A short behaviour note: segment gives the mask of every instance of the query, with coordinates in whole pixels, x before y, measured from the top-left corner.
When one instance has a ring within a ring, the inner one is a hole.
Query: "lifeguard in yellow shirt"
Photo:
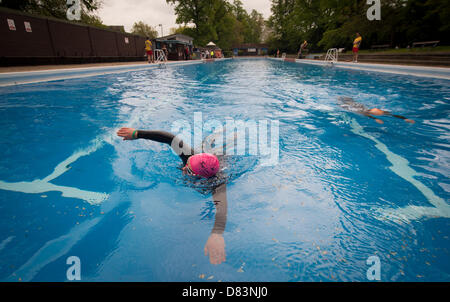
[[[353,42],[353,62],[357,63],[358,55],[359,48],[361,43],[362,39],[361,35],[358,33],[356,33],[356,37],[354,41]]]
[[[147,55],[148,59],[148,63],[154,63],[153,53],[152,48],[152,43],[147,36],[145,43],[145,48]]]

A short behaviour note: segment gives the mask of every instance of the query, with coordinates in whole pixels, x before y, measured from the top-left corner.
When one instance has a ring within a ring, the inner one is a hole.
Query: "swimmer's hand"
[[[416,122],[413,120],[409,119],[406,119],[403,121],[413,124]]]
[[[136,139],[132,137],[133,133],[136,130],[133,128],[129,128],[123,127],[117,131],[117,135],[124,138],[122,139],[125,140],[131,140]]]
[[[212,233],[208,239],[208,240],[204,248],[205,256],[209,253],[210,263],[213,264],[219,264],[225,261],[225,244],[223,236],[221,234],[213,233]]]
[[[384,122],[383,121],[379,119],[375,119],[376,122],[380,124],[384,124]]]

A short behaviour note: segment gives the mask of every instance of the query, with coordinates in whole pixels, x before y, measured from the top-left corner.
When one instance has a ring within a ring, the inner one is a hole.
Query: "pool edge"
[[[110,74],[122,73],[126,72],[144,70],[159,68],[161,64],[144,65],[146,64],[131,64],[129,65],[116,65],[96,67],[89,67],[52,69],[33,71],[24,71],[0,73],[0,87],[3,87],[19,85],[36,83],[53,81],[71,79],[89,77]],[[169,62],[165,63],[167,67],[201,64],[205,62],[202,60],[197,60],[193,61]],[[228,60],[226,59],[216,59],[215,61]]]
[[[339,62],[335,62],[331,65],[338,68],[356,70],[361,71],[378,72],[414,76],[419,77],[434,78],[450,80],[450,68],[442,67],[413,66],[409,65],[378,64],[368,63]],[[295,63],[304,64],[314,65],[319,66],[329,66],[330,62],[321,61],[317,60],[303,59],[295,59]],[[270,59],[280,61],[285,61],[280,58],[268,58]]]

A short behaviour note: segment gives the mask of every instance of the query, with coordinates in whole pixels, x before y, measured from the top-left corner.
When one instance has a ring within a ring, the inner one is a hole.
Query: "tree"
[[[232,12],[234,16],[236,24],[237,34],[238,32],[236,39],[236,44],[240,44],[248,41],[249,31],[248,15],[244,8],[243,7],[242,2],[239,0],[234,0],[233,3],[232,8]]]
[[[248,43],[259,43],[261,42],[263,30],[265,26],[265,22],[263,16],[255,10],[253,9],[250,15],[249,16],[249,27],[250,27],[248,39]]]
[[[192,36],[197,45],[204,45],[212,41],[222,48],[227,49],[231,48],[233,44],[244,43],[255,43],[260,42],[264,23],[262,15],[255,11],[249,15],[245,10],[240,0],[234,0],[232,4],[226,0],[165,0],[170,4],[174,5],[175,12],[177,16],[177,23],[184,25],[176,29],[183,33]],[[188,24],[193,24],[193,26],[188,26]]]
[[[22,11],[26,9],[31,3],[31,0],[3,0],[0,2],[0,6],[6,7],[12,9],[20,10]]]
[[[190,23],[194,24],[194,33],[193,38],[200,44],[205,44],[207,40],[214,36],[213,32],[212,23],[212,18],[214,5],[218,2],[224,2],[220,0],[166,0],[166,2],[175,6],[174,9],[177,16],[176,20],[177,24],[182,24],[186,25]]]
[[[153,27],[147,24],[142,21],[138,21],[140,22],[135,22],[132,27],[131,33],[140,35],[151,38],[152,39],[156,38],[158,35],[158,34],[157,30]]]
[[[284,51],[296,52],[302,40],[308,40],[309,47],[316,51],[337,47],[351,48],[353,39],[356,32],[362,33],[363,39],[362,48],[376,44],[389,44],[393,47],[411,45],[412,42],[420,40],[440,40],[443,45],[450,43],[450,2],[442,0],[381,0],[381,21],[369,21],[365,15],[369,6],[366,0],[272,0],[272,14],[268,23],[272,31],[269,38],[272,49],[277,48]]]
[[[185,26],[181,26],[170,28],[170,31],[169,31],[171,35],[176,34],[185,34],[186,31],[193,30],[193,28],[183,25]]]
[[[216,43],[220,48],[225,49],[230,49],[235,44],[241,43],[243,39],[240,30],[239,23],[236,19],[233,13],[233,6],[226,1],[221,1],[224,3],[216,8],[214,16],[214,22],[213,26],[216,36],[212,41]]]

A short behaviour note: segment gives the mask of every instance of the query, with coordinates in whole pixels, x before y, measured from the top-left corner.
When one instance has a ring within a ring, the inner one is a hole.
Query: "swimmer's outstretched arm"
[[[385,123],[383,121],[379,119],[374,117],[367,112],[363,112],[360,114],[364,114],[363,115],[375,120],[377,123],[381,124]]]
[[[211,233],[216,234],[222,235],[225,229],[227,217],[227,201],[226,188],[226,184],[222,184],[216,188],[213,192],[213,200],[216,207],[215,223],[213,229]]]
[[[119,129],[117,133],[118,136],[123,137],[123,140],[146,139],[152,140],[158,142],[167,144],[172,146],[173,141],[175,146],[178,145],[181,151],[180,157],[185,165],[186,165],[188,158],[192,155],[194,155],[194,150],[190,146],[186,144],[180,139],[172,133],[163,131],[155,131],[139,130],[132,128],[128,128],[124,127]]]
[[[415,123],[415,121],[407,118],[403,116],[399,115],[395,115],[388,111],[381,110],[377,108],[373,108],[369,110],[368,109],[367,114],[371,114],[379,116],[383,115],[395,117],[403,120],[406,122],[411,123]]]
[[[385,114],[389,116],[395,117],[403,120],[406,122],[413,124],[415,123],[415,121],[407,118],[403,116],[399,115],[395,115],[390,113],[391,112],[386,112]]]
[[[205,256],[209,251],[209,256],[211,264],[219,264],[225,261],[225,244],[223,236],[223,233],[225,229],[227,217],[227,203],[226,188],[226,184],[222,184],[216,188],[213,192],[213,198],[216,208],[215,223],[207,242],[204,248]]]

